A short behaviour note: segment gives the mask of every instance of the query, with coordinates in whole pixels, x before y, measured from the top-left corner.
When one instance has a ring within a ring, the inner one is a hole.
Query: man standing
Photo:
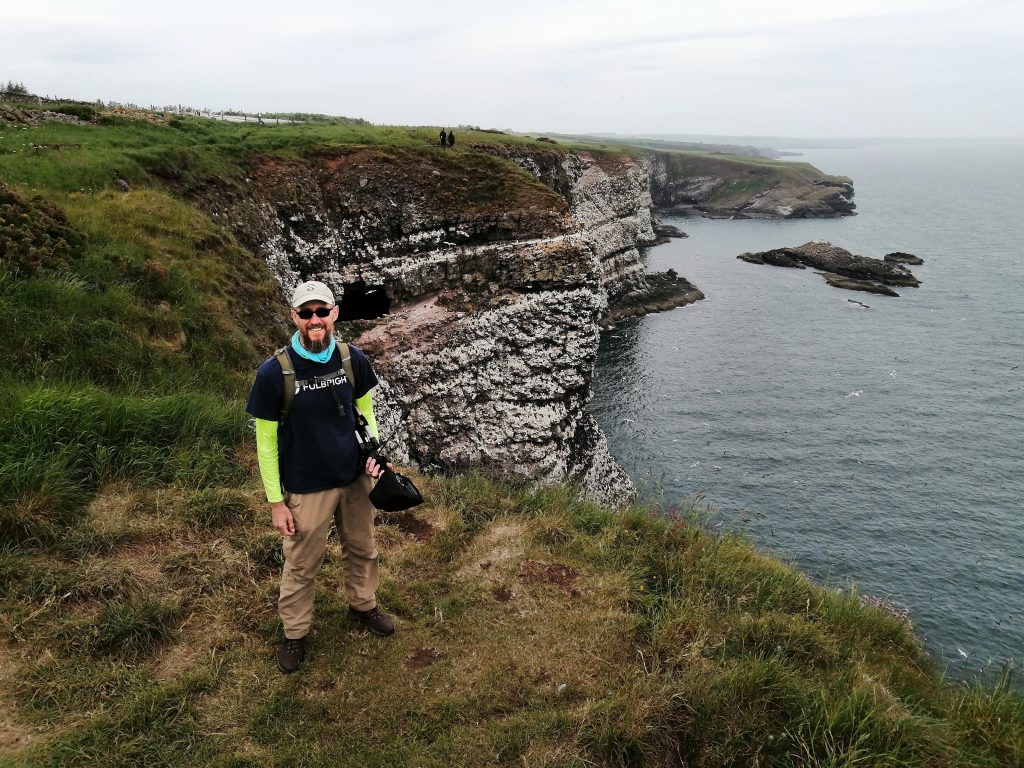
[[[387,636],[394,632],[394,622],[377,607],[376,592],[379,581],[378,555],[373,536],[374,510],[367,496],[380,470],[372,457],[364,463],[355,433],[354,408],[358,408],[368,421],[371,432],[377,434],[371,391],[378,381],[366,356],[354,345],[348,345],[353,382],[349,380],[333,330],[339,310],[332,292],[323,282],[311,281],[300,284],[293,293],[290,317],[297,330],[281,355],[272,356],[259,367],[246,409],[255,419],[258,460],[274,527],[282,534],[285,563],[282,573],[278,606],[285,637],[277,652],[277,663],[282,673],[294,672],[305,658],[305,639],[312,621],[316,576],[323,562],[331,521],[335,521],[341,542],[345,594],[351,616],[376,635]],[[290,402],[283,396],[286,383],[295,390]]]

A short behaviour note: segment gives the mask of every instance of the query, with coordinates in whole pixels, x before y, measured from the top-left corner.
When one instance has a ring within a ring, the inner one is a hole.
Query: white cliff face
[[[548,290],[516,297],[503,306],[471,314],[452,311],[433,302],[404,311],[358,339],[372,353],[376,352],[378,373],[386,378],[408,414],[409,453],[422,463],[448,469],[479,465],[507,472],[523,471],[544,480],[557,480],[576,475],[592,463],[575,452],[580,447],[577,431],[590,395],[590,373],[579,365],[580,360],[594,360],[598,341],[595,320],[602,306],[593,290],[579,288],[563,291]],[[588,323],[566,323],[566,315],[589,319]],[[394,330],[406,325],[398,339]]]
[[[462,283],[479,289],[453,306],[444,306],[444,290],[432,293],[430,298],[402,309],[356,339],[374,359],[378,375],[388,383],[384,421],[393,422],[395,409],[408,413],[401,429],[409,457],[422,466],[453,470],[477,467],[504,473],[523,474],[545,481],[579,480],[590,497],[611,503],[632,498],[634,486],[610,456],[602,435],[585,408],[591,396],[591,378],[598,345],[597,321],[606,309],[606,299],[598,281],[599,263],[578,236],[559,241],[508,243],[487,249],[487,262],[506,270],[503,280],[493,282],[460,262]],[[411,261],[405,265],[413,281],[419,280],[421,268]],[[434,253],[431,258],[453,267],[452,259]],[[521,290],[507,291],[509,284]]]
[[[561,199],[546,191],[538,204],[485,215],[437,215],[417,194],[415,178],[406,189],[394,181],[372,196],[364,194],[375,182],[373,170],[361,165],[358,183],[302,164],[253,172],[259,202],[245,201],[248,212],[259,210],[259,221],[246,232],[288,291],[301,280],[321,279],[337,290],[360,281],[388,292],[392,312],[353,340],[371,356],[381,382],[375,401],[380,429],[396,459],[448,470],[477,467],[550,481],[577,480],[590,497],[612,503],[632,499],[635,487],[610,456],[605,439],[586,410],[598,344],[598,325],[610,301],[644,284],[639,245],[653,240],[646,163],[632,158],[602,158],[573,154],[537,160],[525,156],[515,160],[536,178],[555,175]]]
[[[532,157],[506,150],[506,156],[535,177],[556,189],[567,201],[584,240],[593,250],[601,265],[601,285],[607,298],[612,301],[619,300],[633,292],[645,290],[646,284],[640,248],[654,242],[655,235],[652,228],[650,183],[651,157],[646,154],[639,159],[625,156],[599,156],[582,152],[548,158],[548,166],[555,164],[555,168],[546,167]]]

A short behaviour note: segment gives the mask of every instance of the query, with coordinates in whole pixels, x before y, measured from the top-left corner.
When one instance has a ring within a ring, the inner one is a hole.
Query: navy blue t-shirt
[[[282,484],[287,492],[309,493],[351,485],[363,471],[361,454],[355,434],[354,400],[363,396],[379,382],[367,358],[356,346],[349,344],[353,373],[356,380],[354,391],[344,372],[339,347],[326,364],[315,363],[299,356],[291,348],[287,350],[296,374],[296,390],[288,418],[278,429],[278,446],[281,457]],[[280,417],[284,377],[276,357],[271,357],[260,366],[245,410],[258,419],[277,421]],[[343,417],[330,390],[335,389],[345,411]]]

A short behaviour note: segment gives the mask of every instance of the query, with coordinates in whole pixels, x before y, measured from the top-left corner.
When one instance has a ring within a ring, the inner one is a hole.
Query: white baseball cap
[[[292,295],[291,303],[292,307],[299,307],[303,304],[310,301],[321,301],[327,304],[331,305],[335,304],[335,298],[333,293],[329,287],[322,282],[316,281],[308,281],[302,283],[296,287]]]

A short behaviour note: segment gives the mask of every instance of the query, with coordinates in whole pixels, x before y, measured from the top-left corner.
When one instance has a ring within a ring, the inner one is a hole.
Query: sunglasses
[[[304,320],[308,320],[312,318],[314,314],[319,318],[327,318],[331,313],[334,308],[321,307],[314,310],[312,309],[307,309],[295,310],[298,317]]]

